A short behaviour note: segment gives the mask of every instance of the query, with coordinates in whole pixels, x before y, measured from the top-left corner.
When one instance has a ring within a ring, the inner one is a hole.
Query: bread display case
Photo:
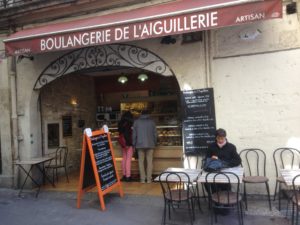
[[[182,146],[182,136],[181,127],[179,126],[157,126],[158,140],[157,146]]]
[[[167,95],[165,96],[155,96],[136,98],[132,98],[126,99],[120,104],[121,112],[127,111],[131,111],[135,118],[136,118],[140,115],[141,111],[146,109],[149,110],[151,116],[155,122],[157,127],[158,137],[158,146],[182,146],[182,138],[181,123],[179,119],[178,106],[178,97],[175,95]]]

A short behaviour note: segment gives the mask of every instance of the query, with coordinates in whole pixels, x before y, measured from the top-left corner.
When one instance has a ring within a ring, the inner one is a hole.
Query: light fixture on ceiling
[[[146,81],[148,79],[148,75],[144,74],[140,74],[138,77],[138,79],[142,82]]]
[[[118,82],[123,83],[121,84],[125,84],[128,80],[129,79],[125,76],[123,75],[118,78]]]

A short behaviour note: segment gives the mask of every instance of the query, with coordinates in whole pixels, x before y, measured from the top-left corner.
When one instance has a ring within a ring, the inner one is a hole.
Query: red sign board
[[[152,38],[156,37],[186,33],[223,27],[244,24],[264,20],[282,17],[282,5],[280,0],[251,1],[233,5],[220,7],[203,7],[203,2],[199,4],[200,8],[197,11],[194,3],[199,1],[186,0],[179,3],[185,2],[185,4],[192,2],[193,8],[183,10],[179,7],[169,7],[170,14],[165,12],[161,15],[149,16],[145,19],[128,17],[128,12],[123,13],[118,13],[114,20],[110,20],[110,23],[104,24],[102,22],[101,17],[91,19],[88,28],[81,25],[75,26],[76,20],[69,23],[49,26],[50,32],[39,33],[39,29],[43,31],[47,30],[47,26],[42,28],[37,28],[23,32],[16,33],[4,41],[7,54],[12,55],[30,54],[80,48],[90,46],[99,45]],[[139,10],[137,15],[141,15],[141,10]],[[233,2],[224,0],[221,2]],[[152,7],[152,12],[156,7]],[[102,16],[104,20],[106,16]]]

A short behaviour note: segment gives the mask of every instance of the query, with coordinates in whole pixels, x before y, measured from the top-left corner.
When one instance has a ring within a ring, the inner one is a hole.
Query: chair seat
[[[242,200],[242,196],[236,194],[238,193],[234,192],[220,191],[222,192],[212,194],[212,200],[216,203],[226,205],[236,204],[238,202]]]
[[[278,178],[277,176],[276,181],[281,183],[285,183],[285,182],[282,176],[279,177]]]
[[[243,178],[243,182],[246,183],[264,183],[269,181],[270,180],[266,177],[262,176],[247,176]]]
[[[171,190],[171,192],[166,193],[165,198],[166,196],[166,199],[174,201],[183,201],[188,200],[188,194],[186,190]]]

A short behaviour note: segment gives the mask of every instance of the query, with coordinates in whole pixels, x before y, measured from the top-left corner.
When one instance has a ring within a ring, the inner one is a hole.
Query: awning
[[[164,4],[143,7],[127,11],[67,22],[48,25],[19,31],[11,35],[4,41],[7,55],[13,55],[32,54],[80,48],[89,46],[145,39],[169,35],[179,34],[211,29],[228,26],[250,23],[257,21],[282,17],[282,5],[281,0],[181,0],[169,2]]]

